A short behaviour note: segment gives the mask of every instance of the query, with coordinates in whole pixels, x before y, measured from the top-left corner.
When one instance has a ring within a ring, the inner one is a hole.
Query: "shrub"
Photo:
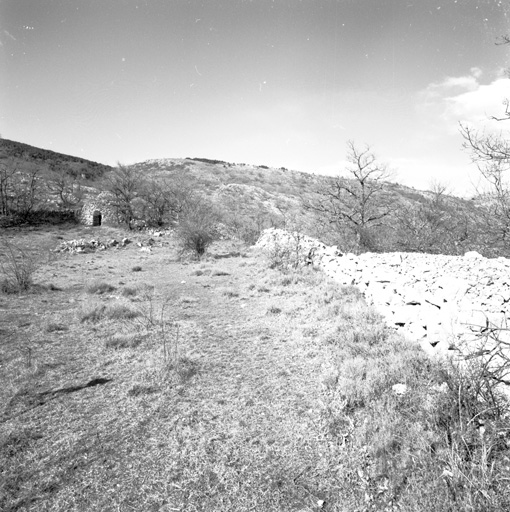
[[[213,207],[198,195],[189,199],[182,212],[179,221],[176,233],[181,245],[182,253],[190,253],[199,260],[204,255],[207,249],[218,237],[217,227],[218,219]]]
[[[0,270],[4,277],[0,284],[0,290],[4,293],[16,293],[29,290],[33,285],[33,276],[38,267],[37,257],[18,247],[4,240],[0,245]]]
[[[270,243],[264,248],[264,252],[268,261],[268,264],[271,269],[277,269],[283,271],[292,269],[293,270],[303,267],[306,263],[307,250],[305,248],[303,242],[303,235],[297,231],[288,233],[288,238],[284,240],[280,238],[278,234],[274,235]]]

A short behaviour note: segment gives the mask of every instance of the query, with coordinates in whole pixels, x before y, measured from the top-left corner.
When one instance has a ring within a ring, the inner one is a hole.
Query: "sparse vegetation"
[[[273,269],[255,254],[222,259],[220,269],[209,264],[182,263],[155,252],[146,273],[131,273],[136,245],[120,253],[78,254],[40,268],[42,280],[50,274],[57,285],[69,281],[65,292],[8,297],[14,302],[0,326],[7,333],[2,360],[0,459],[3,482],[0,503],[2,510],[34,508],[52,510],[112,510],[128,500],[135,510],[148,510],[170,504],[175,509],[236,511],[251,510],[399,510],[404,512],[468,510],[493,512],[509,509],[508,425],[506,398],[498,392],[497,379],[505,379],[504,366],[482,365],[436,361],[383,325],[378,314],[365,305],[359,292],[353,287],[340,288],[311,267]],[[95,258],[91,280],[75,284],[83,269],[76,261]],[[485,345],[482,340],[476,350],[486,350],[505,334],[492,329]],[[109,280],[122,286],[117,293],[109,288]],[[41,314],[21,316],[28,308]],[[104,386],[87,387],[87,382],[102,382]]]

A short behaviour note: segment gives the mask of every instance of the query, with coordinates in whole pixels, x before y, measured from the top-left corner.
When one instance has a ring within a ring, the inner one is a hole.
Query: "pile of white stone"
[[[78,239],[66,241],[62,241],[58,247],[53,252],[65,253],[64,252],[75,254],[73,253],[82,253],[100,251],[116,247],[124,247],[131,242],[129,239],[125,238],[120,242],[114,239],[103,242],[102,241],[93,239],[88,241],[84,239]]]
[[[505,258],[487,259],[474,252],[469,252],[462,256],[449,256],[418,253],[389,253],[341,254],[336,247],[328,247],[316,240],[298,234],[270,228],[262,234],[256,245],[270,251],[277,244],[294,246],[304,261],[319,267],[329,276],[342,285],[352,285],[358,287],[369,304],[373,305],[384,318],[388,325],[402,331],[405,336],[418,341],[426,352],[443,354],[448,350],[475,343],[491,333],[498,333],[492,337],[510,344],[510,331],[506,329],[510,324],[510,260]]]

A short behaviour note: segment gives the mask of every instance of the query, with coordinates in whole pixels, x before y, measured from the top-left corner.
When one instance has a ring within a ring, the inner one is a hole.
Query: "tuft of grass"
[[[106,304],[99,302],[90,302],[81,306],[77,314],[80,322],[83,323],[87,322],[96,323],[105,319],[116,320],[128,320],[136,318],[141,314],[139,310],[134,309],[128,304],[122,302],[118,302],[111,304]]]
[[[135,385],[131,387],[128,391],[128,396],[136,397],[146,395],[157,393],[159,390],[156,386],[139,384],[135,384]]]
[[[100,321],[104,318],[106,309],[106,305],[99,303],[87,303],[80,308],[77,314],[80,322],[83,323],[87,322],[96,323]]]
[[[137,295],[138,291],[136,288],[130,287],[126,287],[122,289],[121,294],[124,297],[133,297]]]
[[[185,383],[191,379],[199,373],[199,366],[198,362],[186,356],[181,356],[176,358],[169,361],[166,367],[167,373],[175,374],[181,383]]]
[[[112,285],[111,284],[99,281],[94,281],[88,285],[86,289],[87,293],[100,295],[113,292],[116,288]]]
[[[117,320],[132,319],[137,317],[140,315],[140,311],[134,309],[128,305],[123,303],[115,303],[107,305],[104,314],[106,318],[113,320]]]
[[[49,333],[54,332],[63,332],[68,330],[69,328],[68,326],[61,323],[53,322],[51,322],[46,325],[45,330],[45,331]]]
[[[147,337],[139,333],[116,333],[113,335],[108,337],[105,342],[105,346],[108,348],[118,349],[129,348],[137,348],[143,341]]]

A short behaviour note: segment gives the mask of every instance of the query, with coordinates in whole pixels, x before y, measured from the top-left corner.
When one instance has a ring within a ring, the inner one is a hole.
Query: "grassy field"
[[[156,238],[151,252],[142,252],[136,242],[145,243],[150,235],[136,234],[128,246],[83,254],[56,254],[49,251],[65,239],[122,239],[127,233],[108,228],[61,227],[6,231],[3,242],[14,244],[39,263],[32,287],[26,291],[0,294],[0,509],[4,511],[267,511],[510,511],[510,426],[500,398],[487,398],[476,367],[463,369],[427,358],[416,345],[387,329],[354,288],[340,288],[311,267],[289,272],[270,268],[270,261],[253,249],[228,242],[218,243],[202,261],[182,261],[172,236]]]

